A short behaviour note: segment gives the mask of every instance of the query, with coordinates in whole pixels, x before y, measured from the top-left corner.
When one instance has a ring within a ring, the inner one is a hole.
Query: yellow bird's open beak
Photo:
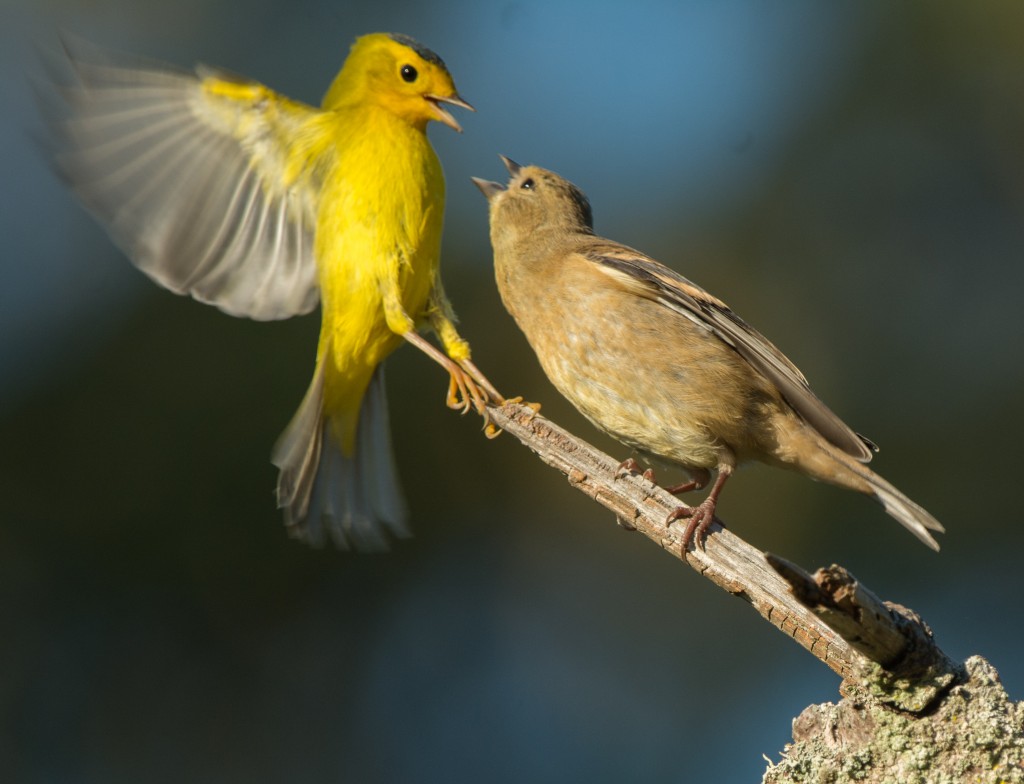
[[[443,96],[432,94],[427,94],[423,97],[431,103],[434,109],[435,119],[450,127],[461,134],[462,128],[452,115],[441,104],[447,104],[460,107],[475,112],[475,108],[456,94],[449,96]]]

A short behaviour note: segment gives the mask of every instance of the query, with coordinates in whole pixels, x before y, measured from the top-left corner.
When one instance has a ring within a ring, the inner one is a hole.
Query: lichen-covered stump
[[[817,784],[964,784],[1024,783],[1024,703],[1010,702],[994,668],[983,658],[975,655],[965,662],[966,681],[954,685],[930,712],[921,716],[892,709],[872,697],[848,696],[838,703],[810,706],[793,723],[794,742],[785,748],[780,763],[771,765],[763,778],[764,784],[812,783]]]

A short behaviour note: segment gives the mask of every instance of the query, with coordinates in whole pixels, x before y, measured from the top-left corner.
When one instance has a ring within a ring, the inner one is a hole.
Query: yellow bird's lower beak
[[[462,128],[452,115],[441,104],[447,104],[460,107],[475,112],[475,108],[456,94],[451,96],[443,96],[432,94],[427,94],[423,97],[433,106],[435,119],[450,127],[461,134]]]

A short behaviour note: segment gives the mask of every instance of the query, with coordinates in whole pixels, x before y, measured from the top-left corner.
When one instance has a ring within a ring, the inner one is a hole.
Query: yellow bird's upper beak
[[[433,94],[427,94],[423,97],[433,106],[434,112],[434,118],[460,133],[462,132],[462,128],[452,115],[441,104],[448,104],[466,109],[475,112],[475,108],[456,94],[449,96],[444,96]]]

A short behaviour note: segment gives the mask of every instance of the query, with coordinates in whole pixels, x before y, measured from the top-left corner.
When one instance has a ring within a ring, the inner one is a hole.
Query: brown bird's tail
[[[290,535],[313,546],[322,546],[327,533],[342,550],[379,551],[388,549],[388,534],[401,538],[408,537],[407,515],[391,450],[389,422],[382,364],[376,368],[360,406],[355,449],[352,455],[345,455],[332,432],[331,422],[323,416],[323,364],[319,362],[314,378],[298,411],[274,448],[272,461],[280,470],[277,489],[278,507],[284,510],[285,523]]]
[[[935,517],[861,462],[830,444],[801,421],[797,426],[779,432],[780,447],[775,456],[782,466],[804,471],[813,478],[871,496],[881,503],[889,515],[900,523],[932,549],[939,551],[939,545],[929,532],[944,532],[944,528]]]

